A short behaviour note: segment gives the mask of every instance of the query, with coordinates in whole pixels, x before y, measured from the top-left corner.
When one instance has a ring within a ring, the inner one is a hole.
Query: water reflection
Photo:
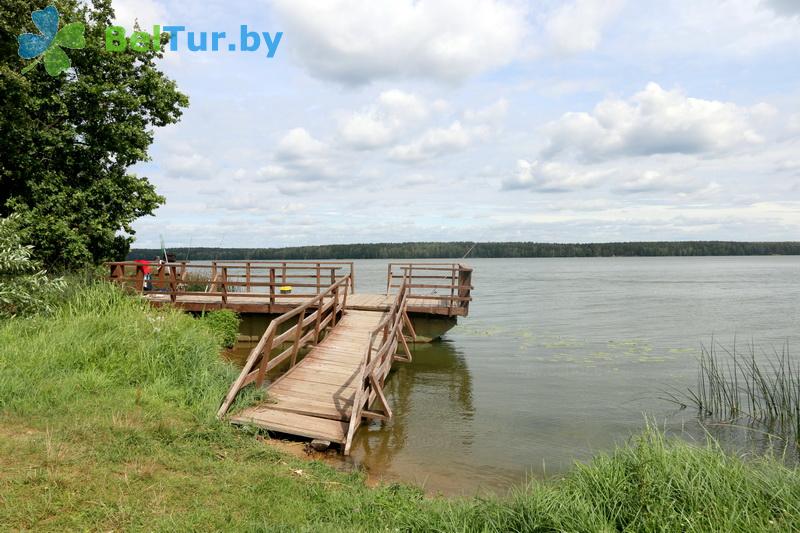
[[[440,443],[440,433],[449,429],[462,434],[461,445],[471,445],[471,433],[468,429],[474,414],[471,379],[466,361],[451,341],[441,340],[430,344],[417,344],[412,347],[414,363],[395,363],[394,371],[386,382],[385,392],[394,412],[393,419],[385,422],[373,421],[368,425],[363,426],[353,445],[353,455],[366,464],[374,466],[391,460],[392,456],[401,453],[411,439],[417,448],[426,441]]]

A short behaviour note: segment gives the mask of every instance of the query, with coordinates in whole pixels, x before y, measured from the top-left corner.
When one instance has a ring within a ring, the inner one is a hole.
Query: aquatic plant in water
[[[779,352],[773,348],[772,353],[758,353],[754,344],[750,343],[742,350],[736,343],[729,349],[712,340],[710,347],[702,347],[699,362],[698,385],[685,391],[665,391],[666,399],[684,407],[691,405],[697,408],[701,418],[728,421],[743,419],[759,423],[780,436],[797,441],[800,437],[800,363],[793,361],[787,341]]]

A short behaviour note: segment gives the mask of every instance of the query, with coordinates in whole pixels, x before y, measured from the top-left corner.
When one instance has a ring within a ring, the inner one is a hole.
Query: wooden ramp
[[[241,389],[252,382],[258,387],[264,385],[268,372],[288,366],[288,370],[267,387],[267,400],[256,405],[247,406],[229,418],[232,423],[253,425],[272,431],[325,440],[342,444],[344,453],[348,453],[355,433],[364,418],[385,420],[393,416],[383,392],[383,386],[394,361],[411,361],[411,353],[406,342],[404,331],[415,339],[413,326],[407,314],[408,292],[405,283],[386,311],[354,310],[347,307],[350,278],[346,276],[318,295],[272,321],[257,345],[251,352],[239,376],[230,388],[217,413],[218,417],[225,416]],[[300,352],[307,346],[311,347],[303,358]]]
[[[229,418],[233,423],[250,424],[270,430],[343,444],[345,443],[362,361],[372,333],[385,314],[373,311],[346,311],[339,323],[325,339],[311,350],[303,359],[268,387],[268,401],[246,409]]]

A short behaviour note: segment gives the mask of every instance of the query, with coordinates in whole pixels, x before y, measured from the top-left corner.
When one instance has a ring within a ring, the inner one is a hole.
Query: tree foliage
[[[106,52],[105,47],[105,29],[111,24],[114,15],[110,0],[95,0],[91,3],[74,0],[47,1],[5,0],[0,5],[0,199],[0,216],[18,213],[20,226],[35,249],[35,256],[50,268],[63,269],[125,257],[133,238],[132,221],[151,213],[164,201],[146,177],[138,177],[126,171],[131,165],[148,159],[147,150],[153,140],[153,128],[177,122],[189,99],[155,66],[161,52]],[[21,71],[28,64],[17,55],[17,35],[35,30],[30,13],[54,2],[61,15],[61,23],[82,22],[86,24],[84,49],[67,51],[73,67],[65,73],[53,78],[40,66],[23,75]],[[165,44],[169,35],[163,34],[162,40]]]
[[[51,310],[54,300],[63,292],[65,285],[62,279],[50,279],[37,261],[31,259],[33,248],[23,244],[20,234],[18,216],[0,219],[0,319],[18,315]]]
[[[691,241],[687,242],[631,242],[609,243],[577,243],[493,242],[478,243],[462,242],[431,242],[377,243],[254,249],[230,248],[173,248],[169,250],[179,260],[289,260],[344,259],[421,259],[473,257],[500,258],[551,257],[675,256],[795,255],[800,255],[800,242],[753,242]],[[159,249],[134,249],[129,254],[128,259],[150,259],[161,254]]]

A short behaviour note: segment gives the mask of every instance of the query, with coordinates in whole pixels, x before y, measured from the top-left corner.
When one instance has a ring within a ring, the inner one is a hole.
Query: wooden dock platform
[[[194,313],[220,309],[230,309],[243,314],[283,314],[303,304],[346,275],[350,278],[348,308],[356,310],[385,311],[391,306],[401,280],[408,274],[409,280],[409,312],[434,316],[458,317],[468,315],[471,298],[471,268],[455,263],[388,263],[386,291],[379,294],[356,293],[353,262],[269,262],[245,261],[218,262],[214,261],[209,263],[195,262],[160,263],[156,262],[118,262],[106,263],[110,270],[109,279],[138,292],[154,305],[172,305]],[[288,289],[290,293],[284,294],[282,289]]]
[[[405,338],[418,339],[409,313],[448,317],[467,316],[471,298],[471,269],[460,264],[438,263],[389,263],[385,294],[354,294],[353,263],[325,262],[151,263],[110,263],[111,280],[140,293],[154,305],[171,305],[190,311],[200,311],[224,308],[246,313],[265,313],[279,315],[271,320],[222,402],[217,414],[221,418],[227,416],[232,423],[253,425],[267,430],[341,444],[344,453],[348,455],[355,434],[364,419],[386,420],[392,418],[392,411],[382,390],[395,361],[411,362],[412,355]],[[256,405],[241,406],[228,415],[240,391],[251,384],[266,388],[267,398]]]

